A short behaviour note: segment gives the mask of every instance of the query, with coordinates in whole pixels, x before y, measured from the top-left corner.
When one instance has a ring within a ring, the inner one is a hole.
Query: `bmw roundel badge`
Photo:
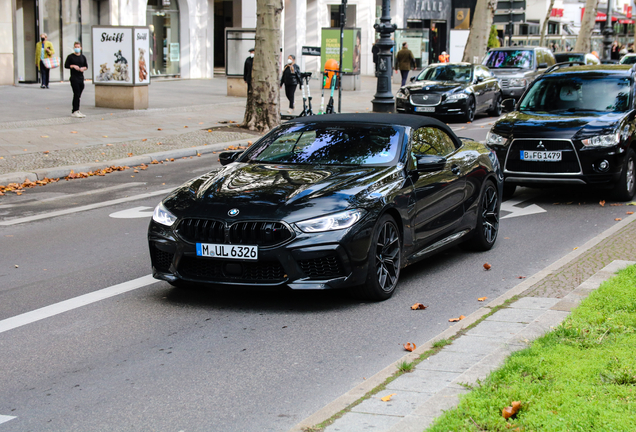
[[[236,208],[234,208],[230,210],[229,209],[228,214],[230,217],[234,217],[238,215],[239,214],[239,210]]]

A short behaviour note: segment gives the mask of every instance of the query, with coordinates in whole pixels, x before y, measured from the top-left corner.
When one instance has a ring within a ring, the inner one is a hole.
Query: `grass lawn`
[[[437,419],[427,431],[636,431],[636,265],[620,272],[589,295],[558,328],[533,342],[529,348],[513,354],[504,365],[462,398],[460,404]],[[521,401],[521,408],[517,415],[507,420],[502,416],[502,410],[514,401]]]

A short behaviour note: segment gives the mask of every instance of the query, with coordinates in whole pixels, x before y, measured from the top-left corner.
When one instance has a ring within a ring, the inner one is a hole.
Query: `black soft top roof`
[[[444,123],[436,119],[429,117],[409,114],[373,113],[352,113],[350,114],[336,114],[318,115],[303,117],[299,117],[289,121],[297,123],[349,123],[353,124],[360,123],[384,125],[407,126],[415,129],[428,126],[433,126],[438,127],[446,131],[452,135],[454,135],[451,129]]]

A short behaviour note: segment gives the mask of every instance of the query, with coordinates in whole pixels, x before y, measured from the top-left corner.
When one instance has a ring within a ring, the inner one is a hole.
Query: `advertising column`
[[[92,26],[93,59],[93,82],[95,86],[95,102],[97,107],[102,107],[126,109],[148,109],[148,87],[150,83],[149,66],[149,45],[150,33],[148,27],[108,26]]]

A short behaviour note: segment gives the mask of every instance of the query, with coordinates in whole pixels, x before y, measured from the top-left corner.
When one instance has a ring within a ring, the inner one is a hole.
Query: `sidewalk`
[[[317,412],[296,425],[290,432],[310,431],[343,432],[373,431],[378,432],[422,432],[442,413],[458,404],[460,395],[469,392],[468,387],[476,385],[501,365],[511,353],[524,348],[557,325],[592,291],[619,270],[636,263],[636,215],[632,215],[546,268],[518,285],[426,343]],[[421,355],[434,348],[433,343],[446,339],[452,342],[433,355],[423,360],[411,371],[391,380],[401,362],[413,362]],[[323,430],[315,427],[330,419]],[[393,395],[388,402],[381,401],[381,397]],[[384,385],[383,389],[374,394],[373,389]],[[494,307],[499,309],[492,314]]]
[[[223,129],[206,132],[211,128],[217,128],[243,122],[246,98],[227,96],[227,85],[225,77],[218,77],[211,80],[154,80],[149,88],[149,110],[120,110],[95,107],[94,85],[88,81],[82,97],[81,111],[88,116],[82,120],[70,117],[72,93],[68,83],[52,83],[47,91],[36,85],[2,86],[0,92],[0,185],[14,182],[64,176],[73,168],[106,167],[127,157],[130,152],[135,156],[160,152],[163,157],[183,157],[177,150],[227,142],[245,141],[258,137],[235,128],[230,135]],[[342,112],[363,112],[372,110],[371,101],[376,90],[376,78],[362,77],[362,90],[342,92]],[[319,80],[312,80],[310,86],[312,94],[314,112],[319,111],[321,90]],[[297,89],[295,100],[295,115],[302,110],[302,93]],[[283,114],[287,114],[288,101],[281,91],[281,106]],[[325,105],[330,95],[325,94]],[[216,144],[215,151],[223,147]],[[137,163],[130,160],[129,165]]]

